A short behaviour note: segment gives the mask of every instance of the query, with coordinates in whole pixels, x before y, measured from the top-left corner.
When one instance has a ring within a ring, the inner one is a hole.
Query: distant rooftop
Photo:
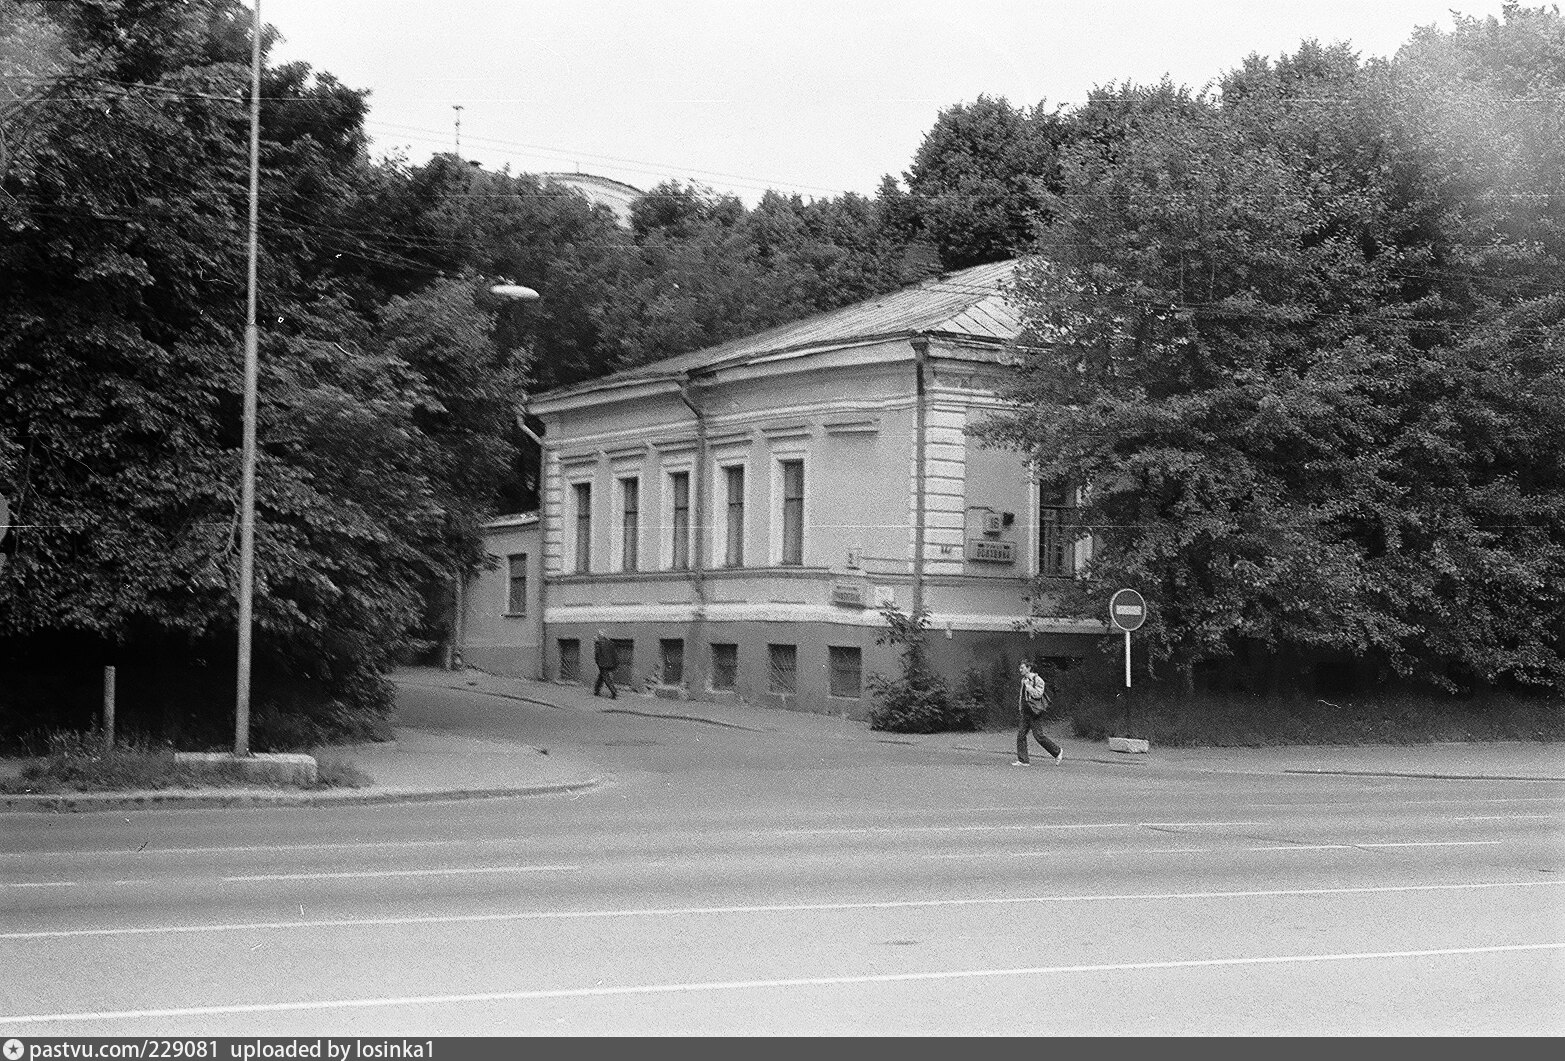
[[[910,287],[698,351],[672,357],[536,396],[550,398],[638,381],[667,378],[719,364],[741,363],[769,355],[813,348],[827,348],[921,333],[999,345],[1014,338],[1022,328],[1019,314],[1006,297],[1002,286],[1015,274],[1016,260],[977,266],[932,278]]]
[[[642,190],[620,181],[592,174],[574,172],[551,172],[538,174],[539,180],[560,184],[578,191],[594,204],[606,206],[613,211],[621,225],[629,227],[631,205],[644,194]]]

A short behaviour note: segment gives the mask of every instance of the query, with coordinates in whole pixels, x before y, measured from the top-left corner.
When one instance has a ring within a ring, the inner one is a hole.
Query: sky
[[[666,180],[696,182],[754,204],[768,188],[818,199],[854,191],[872,197],[885,174],[901,177],[941,110],[986,93],[1019,105],[1078,105],[1099,84],[1172,80],[1199,90],[1254,53],[1275,59],[1308,39],[1350,43],[1362,57],[1393,55],[1419,26],[1452,27],[1452,8],[1469,17],[1498,16],[1502,0],[1216,0],[260,0],[262,17],[284,36],[271,61],[302,61],[372,95],[367,126],[374,155],[403,154],[414,164],[459,147],[461,156],[498,171],[594,173],[646,189]]]

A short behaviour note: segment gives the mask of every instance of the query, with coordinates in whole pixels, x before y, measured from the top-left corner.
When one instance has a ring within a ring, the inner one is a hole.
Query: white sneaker
[[[1028,767],[1032,764],[1027,761],[1017,760],[1010,765],[1018,767]]]
[[[1053,757],[1056,763],[1062,762],[1064,758],[1064,753],[1063,748]]]

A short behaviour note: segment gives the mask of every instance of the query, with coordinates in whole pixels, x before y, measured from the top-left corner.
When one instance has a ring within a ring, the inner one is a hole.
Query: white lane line
[[[531,866],[476,867],[410,870],[334,872],[225,876],[218,879],[225,883],[376,878],[442,876],[480,874],[498,874],[555,871],[576,871],[581,867],[573,865],[539,865]]]
[[[1530,819],[1552,819],[1565,821],[1559,814],[1510,814],[1506,815],[1471,815],[1454,817],[1450,820],[1457,821],[1509,820]]]
[[[3,887],[19,889],[63,887],[77,887],[79,882],[71,881],[51,881],[47,882],[6,883]]]
[[[198,846],[163,848],[148,847],[139,849],[121,848],[79,851],[22,851],[0,852],[0,857],[36,857],[40,855],[88,857],[97,856],[133,857],[153,855],[256,853],[307,851],[360,850],[382,848],[393,849],[510,843],[514,840],[479,838],[471,840],[450,840],[444,839],[389,841],[337,842],[240,846]]]
[[[829,912],[840,911],[950,908],[1060,903],[1173,901],[1434,892],[1565,886],[1565,879],[1496,882],[1233,891],[1050,895],[1011,897],[694,907],[659,907],[562,911],[522,911],[509,913],[227,923],[223,924],[47,930],[24,932],[0,932],[0,942],[64,938],[240,932],[301,929],[427,926],[535,921],[643,917]]]
[[[455,994],[261,1003],[135,1010],[0,1016],[0,1025],[6,1025],[220,1016],[224,1015],[464,1004],[663,994],[686,994],[805,987],[814,987],[1044,975],[1111,973],[1157,970],[1407,959],[1565,950],[1565,942],[1538,943],[1393,951],[1299,954],[1158,961],[954,970],[843,976],[605,986]]]
[[[1059,824],[1010,824],[955,826],[860,827],[850,828],[813,828],[767,831],[765,835],[892,835],[910,833],[952,833],[1010,831],[1047,831],[1131,828],[1214,827],[1257,826],[1271,823],[1255,821],[1206,822],[1202,821],[1160,822],[1113,821],[1109,822]]]
[[[1474,841],[1401,842],[1368,842],[1355,845],[1362,847],[1408,848],[1413,847],[1441,847],[1498,845],[1506,842],[1502,840],[1476,840]]]

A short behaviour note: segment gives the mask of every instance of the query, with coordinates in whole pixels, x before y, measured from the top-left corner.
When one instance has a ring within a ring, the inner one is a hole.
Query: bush
[[[927,612],[921,609],[909,617],[892,605],[881,609],[889,630],[877,640],[877,644],[889,644],[901,647],[903,667],[901,677],[891,678],[876,674],[869,677],[868,686],[879,702],[870,712],[871,729],[895,732],[922,733],[974,730],[984,707],[969,697],[966,686],[961,694],[953,695],[940,675],[929,665],[925,647],[925,633],[928,622]]]

